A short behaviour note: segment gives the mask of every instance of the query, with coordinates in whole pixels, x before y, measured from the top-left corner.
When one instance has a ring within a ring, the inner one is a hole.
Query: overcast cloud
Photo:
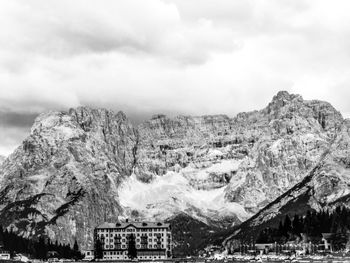
[[[36,115],[44,111],[54,109],[62,110],[81,105],[110,108],[116,111],[123,109],[136,123],[160,111],[169,115],[182,114],[200,115],[221,113],[233,116],[239,112],[263,108],[280,89],[300,94],[306,99],[317,99],[329,101],[346,117],[350,116],[349,90],[350,78],[350,1],[296,0],[159,0],[109,0],[35,0],[29,1],[1,0],[0,8],[0,154],[8,155],[27,135]]]

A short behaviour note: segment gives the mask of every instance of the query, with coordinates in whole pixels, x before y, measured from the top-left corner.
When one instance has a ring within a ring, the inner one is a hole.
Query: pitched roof
[[[132,226],[133,226],[136,228],[166,228],[170,227],[170,224],[169,223],[159,222],[122,222],[112,223],[104,222],[96,227],[96,229],[101,229],[120,228],[126,228],[131,225]]]

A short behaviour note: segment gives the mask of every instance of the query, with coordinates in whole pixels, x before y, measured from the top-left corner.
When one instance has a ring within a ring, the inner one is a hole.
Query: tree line
[[[49,239],[45,239],[41,237],[37,240],[22,237],[13,232],[6,229],[4,230],[2,226],[0,226],[0,246],[1,250],[9,251],[12,257],[17,253],[29,255],[33,258],[40,259],[46,259],[50,257],[61,258],[70,258],[79,259],[83,257],[83,256],[79,250],[79,246],[76,240],[72,248],[69,244],[62,244],[57,242],[53,242]]]
[[[292,218],[287,214],[284,219],[279,221],[278,227],[268,227],[262,230],[259,234],[256,241],[258,243],[274,243],[272,242],[284,243],[288,241],[300,241],[304,238],[307,237],[309,241],[317,243],[317,242],[321,242],[322,237],[322,233],[333,233],[332,240],[335,249],[343,249],[349,239],[350,229],[350,210],[344,207],[337,207],[336,209],[331,211],[327,210],[318,212],[314,211],[307,211],[306,215],[302,216],[295,214]]]

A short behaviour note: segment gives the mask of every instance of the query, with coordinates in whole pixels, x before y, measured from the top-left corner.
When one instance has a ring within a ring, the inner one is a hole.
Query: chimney
[[[126,223],[128,223],[128,218],[126,218]]]

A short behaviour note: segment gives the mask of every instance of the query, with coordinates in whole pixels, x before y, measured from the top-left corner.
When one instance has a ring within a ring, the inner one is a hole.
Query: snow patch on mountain
[[[298,95],[279,92],[267,107],[258,111],[240,113],[232,118],[224,115],[204,116],[179,116],[171,119],[163,115],[157,115],[137,126],[133,126],[122,112],[114,113],[105,109],[95,109],[81,107],[64,112],[51,112],[42,114],[36,119],[30,134],[16,150],[0,167],[0,194],[6,197],[0,207],[0,212],[8,214],[7,205],[16,201],[28,202],[40,212],[37,217],[22,212],[21,202],[16,202],[11,217],[1,217],[0,223],[5,227],[16,225],[20,231],[47,232],[53,241],[72,242],[76,239],[84,248],[92,244],[94,227],[103,221],[114,221],[120,216],[165,219],[183,213],[214,226],[226,227],[243,220],[257,212],[304,178],[317,163],[323,152],[328,149],[343,122],[342,116],[329,104],[317,101],[305,101]],[[322,179],[316,199],[324,201],[333,185],[334,178]],[[340,151],[333,160],[350,168],[350,158]],[[338,147],[344,151],[348,149],[347,133],[344,129],[344,140],[340,141]],[[346,180],[340,182],[336,198],[342,195]],[[67,227],[72,219],[76,220],[76,232]],[[340,167],[330,162],[329,167]],[[339,172],[333,168],[336,179]],[[38,194],[41,199],[32,201]]]
[[[247,219],[251,215],[245,211],[244,207],[238,203],[225,201],[225,187],[207,189],[209,190],[195,188],[190,183],[188,175],[189,171],[194,172],[189,167],[180,172],[168,172],[163,176],[156,177],[151,183],[144,183],[138,180],[134,174],[124,181],[119,190],[119,199],[122,206],[128,211],[135,210],[150,218],[158,218],[163,220],[172,216],[177,213],[184,212],[206,223],[208,218],[213,219],[220,219],[217,217],[228,216],[236,214],[240,221]],[[224,161],[222,167],[218,164],[198,173],[198,179],[207,179],[210,171],[217,171],[218,166],[220,171],[232,170],[233,164],[236,169],[238,166],[237,162]]]

